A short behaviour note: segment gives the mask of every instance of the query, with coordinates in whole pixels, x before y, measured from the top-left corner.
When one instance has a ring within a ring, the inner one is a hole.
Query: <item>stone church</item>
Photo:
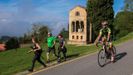
[[[78,6],[74,7],[74,8],[70,10],[69,15],[69,39],[68,44],[88,44],[90,40],[91,41],[90,37],[91,39],[89,31],[90,29],[89,28],[91,27],[87,27],[90,25],[87,25],[87,12],[85,7],[79,6]]]

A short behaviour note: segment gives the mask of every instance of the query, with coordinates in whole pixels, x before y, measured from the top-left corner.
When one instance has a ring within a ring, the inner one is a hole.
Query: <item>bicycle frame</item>
[[[107,63],[108,59],[111,59],[112,54],[108,47],[109,44],[106,42],[99,41],[98,44],[99,42],[102,47],[103,48],[99,50],[98,55],[98,64],[101,68],[102,67]],[[113,45],[113,49],[115,56],[116,54],[116,49]],[[98,47],[97,43],[96,46]]]
[[[107,55],[108,51],[107,48],[108,50],[107,46],[109,45],[106,45],[106,42],[99,41],[100,44],[101,42],[102,48],[105,52]]]

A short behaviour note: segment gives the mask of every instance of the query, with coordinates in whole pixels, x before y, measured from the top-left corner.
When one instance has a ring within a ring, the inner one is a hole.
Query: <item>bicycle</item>
[[[107,60],[110,59],[111,59],[111,51],[107,49],[110,49],[108,48],[107,48],[106,43],[103,43],[102,45],[102,49],[100,49],[100,51],[98,53],[98,64],[100,67],[104,67],[107,63]],[[114,55],[116,55],[116,49],[114,45],[113,48],[112,47]]]

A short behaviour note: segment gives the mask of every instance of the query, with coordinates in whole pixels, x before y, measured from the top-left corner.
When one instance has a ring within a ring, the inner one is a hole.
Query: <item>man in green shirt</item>
[[[49,59],[49,55],[51,51],[53,52],[55,56],[57,56],[55,51],[55,47],[56,41],[55,43],[56,39],[56,38],[51,35],[53,34],[49,33],[48,32],[47,44],[48,48],[47,55],[47,62],[51,61]]]

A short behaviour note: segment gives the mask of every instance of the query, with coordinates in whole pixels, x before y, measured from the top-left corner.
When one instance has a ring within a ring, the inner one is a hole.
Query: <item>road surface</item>
[[[38,72],[32,73],[32,75],[133,75],[133,40],[131,41],[129,41],[125,43],[121,44],[120,45],[116,47],[117,51],[117,61],[114,63],[110,63],[101,68],[101,67],[98,66],[97,61],[97,53],[94,54],[89,56],[84,57],[80,59],[78,59],[72,62],[61,65],[47,70],[42,70]]]

